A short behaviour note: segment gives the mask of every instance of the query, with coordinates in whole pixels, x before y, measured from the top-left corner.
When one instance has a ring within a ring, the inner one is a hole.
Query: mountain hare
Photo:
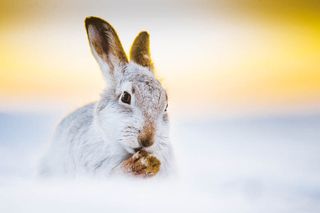
[[[153,64],[150,56],[149,43],[149,34],[145,32],[140,32],[135,39],[131,48],[129,62],[116,32],[110,24],[98,17],[88,17],[85,21],[85,25],[91,50],[101,69],[106,80],[107,86],[98,102],[86,105],[64,118],[57,128],[53,142],[42,166],[42,174],[49,175],[66,175],[77,176],[81,174],[102,175],[121,174],[151,176],[159,171],[158,175],[169,174],[172,169],[172,150],[169,141],[169,132],[167,108],[168,104],[167,93],[153,73]],[[139,171],[135,171],[137,158],[146,158],[138,161],[145,165],[139,166]],[[148,168],[147,162],[152,162],[153,169]],[[156,171],[148,174],[144,171]]]

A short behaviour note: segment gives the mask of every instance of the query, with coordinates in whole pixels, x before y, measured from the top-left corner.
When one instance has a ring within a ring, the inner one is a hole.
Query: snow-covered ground
[[[178,167],[178,176],[168,180],[158,180],[152,179],[140,181],[124,180],[94,180],[88,179],[66,180],[45,180],[35,177],[37,163],[50,139],[55,126],[61,115],[45,114],[0,113],[0,213],[17,212],[174,212],[289,212],[320,212],[320,115],[304,116],[285,116],[227,119],[191,119],[181,118],[173,119],[171,125],[172,141],[174,145]]]

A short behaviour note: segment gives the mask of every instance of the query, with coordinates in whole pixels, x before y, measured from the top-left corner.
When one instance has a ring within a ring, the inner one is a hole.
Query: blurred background
[[[127,52],[137,33],[142,30],[150,31],[152,53],[159,76],[169,91],[170,105],[182,109],[206,108],[202,112],[219,115],[226,114],[280,112],[311,112],[319,109],[320,79],[320,3],[315,0],[300,1],[296,0],[265,1],[243,0],[211,1],[213,0],[165,1],[152,0],[148,1],[54,1],[48,0],[2,1],[0,9],[0,86],[0,98],[1,108],[5,110],[29,110],[36,111],[58,107],[65,109],[80,105],[96,99],[104,84],[97,65],[89,49],[84,26],[84,17],[93,15],[99,16],[109,21],[116,29]]]
[[[102,0],[66,0],[62,1],[46,0],[0,0],[0,188],[2,188],[0,210],[19,210],[15,203],[19,201],[21,205],[30,200],[29,186],[23,184],[13,188],[7,183],[15,179],[24,180],[32,175],[38,159],[49,141],[56,125],[65,114],[84,104],[97,100],[105,84],[99,69],[90,51],[84,27],[84,19],[88,16],[98,16],[110,22],[117,31],[127,53],[135,36],[143,29],[151,33],[151,49],[158,77],[168,90],[172,140],[175,147],[182,183],[181,188],[175,188],[179,198],[166,197],[164,191],[159,192],[165,208],[189,211],[195,209],[210,212],[214,209],[224,212],[232,211],[243,212],[320,212],[320,20],[320,2],[316,0],[181,0],[116,1]],[[54,198],[70,193],[62,189],[54,192],[42,185],[29,210],[37,210],[36,201],[40,198],[47,205],[53,204],[45,197]],[[87,202],[87,207],[97,204],[86,200],[85,189],[79,199]],[[110,203],[98,199],[98,204],[106,208]],[[190,198],[184,192],[194,194]],[[173,204],[171,198],[178,202]],[[117,208],[125,208],[120,204]]]

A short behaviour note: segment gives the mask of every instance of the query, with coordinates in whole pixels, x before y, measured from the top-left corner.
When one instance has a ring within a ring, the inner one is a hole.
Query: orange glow
[[[151,35],[151,51],[160,77],[169,91],[171,101],[175,104],[203,105],[215,106],[227,111],[243,107],[276,107],[295,105],[314,105],[320,102],[320,14],[316,8],[305,6],[295,1],[296,7],[281,10],[281,5],[273,6],[264,2],[266,7],[256,7],[247,0],[246,7],[233,1],[229,1],[229,7],[221,4],[204,7],[202,1],[192,1],[184,12],[179,11],[182,2],[176,1],[177,5],[164,4],[171,9],[168,14],[157,19],[143,17],[134,19],[128,17],[136,12],[124,11],[130,15],[118,14],[114,12],[120,5],[113,4],[109,12],[102,1],[90,9],[90,4],[83,1],[76,10],[71,8],[75,1],[67,1],[65,9],[48,0],[46,5],[38,1],[28,1],[31,6],[22,13],[26,1],[19,6],[14,6],[8,1],[2,1],[2,10],[0,30],[0,101],[1,105],[20,103],[22,99],[40,102],[45,99],[58,103],[63,102],[78,105],[97,99],[104,85],[100,72],[90,52],[83,24],[86,15],[97,15],[110,21],[118,31],[127,52],[136,34],[141,30],[147,29]],[[144,15],[154,17],[149,14],[156,13],[157,7],[150,6],[150,13]]]

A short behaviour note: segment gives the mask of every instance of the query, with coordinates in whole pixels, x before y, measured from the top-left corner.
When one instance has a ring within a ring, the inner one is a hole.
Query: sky
[[[239,0],[215,1],[204,0],[144,1],[74,1],[33,0],[19,1],[0,0],[0,110],[39,110],[60,107],[70,109],[98,99],[105,84],[99,69],[90,51],[84,27],[85,16],[98,16],[110,22],[117,31],[127,53],[135,36],[142,30],[148,30],[151,36],[151,49],[157,76],[168,90],[171,109],[178,111],[182,109],[217,114],[276,112],[305,112],[318,111],[320,103],[320,3],[312,0],[302,1],[293,0],[267,1]]]

